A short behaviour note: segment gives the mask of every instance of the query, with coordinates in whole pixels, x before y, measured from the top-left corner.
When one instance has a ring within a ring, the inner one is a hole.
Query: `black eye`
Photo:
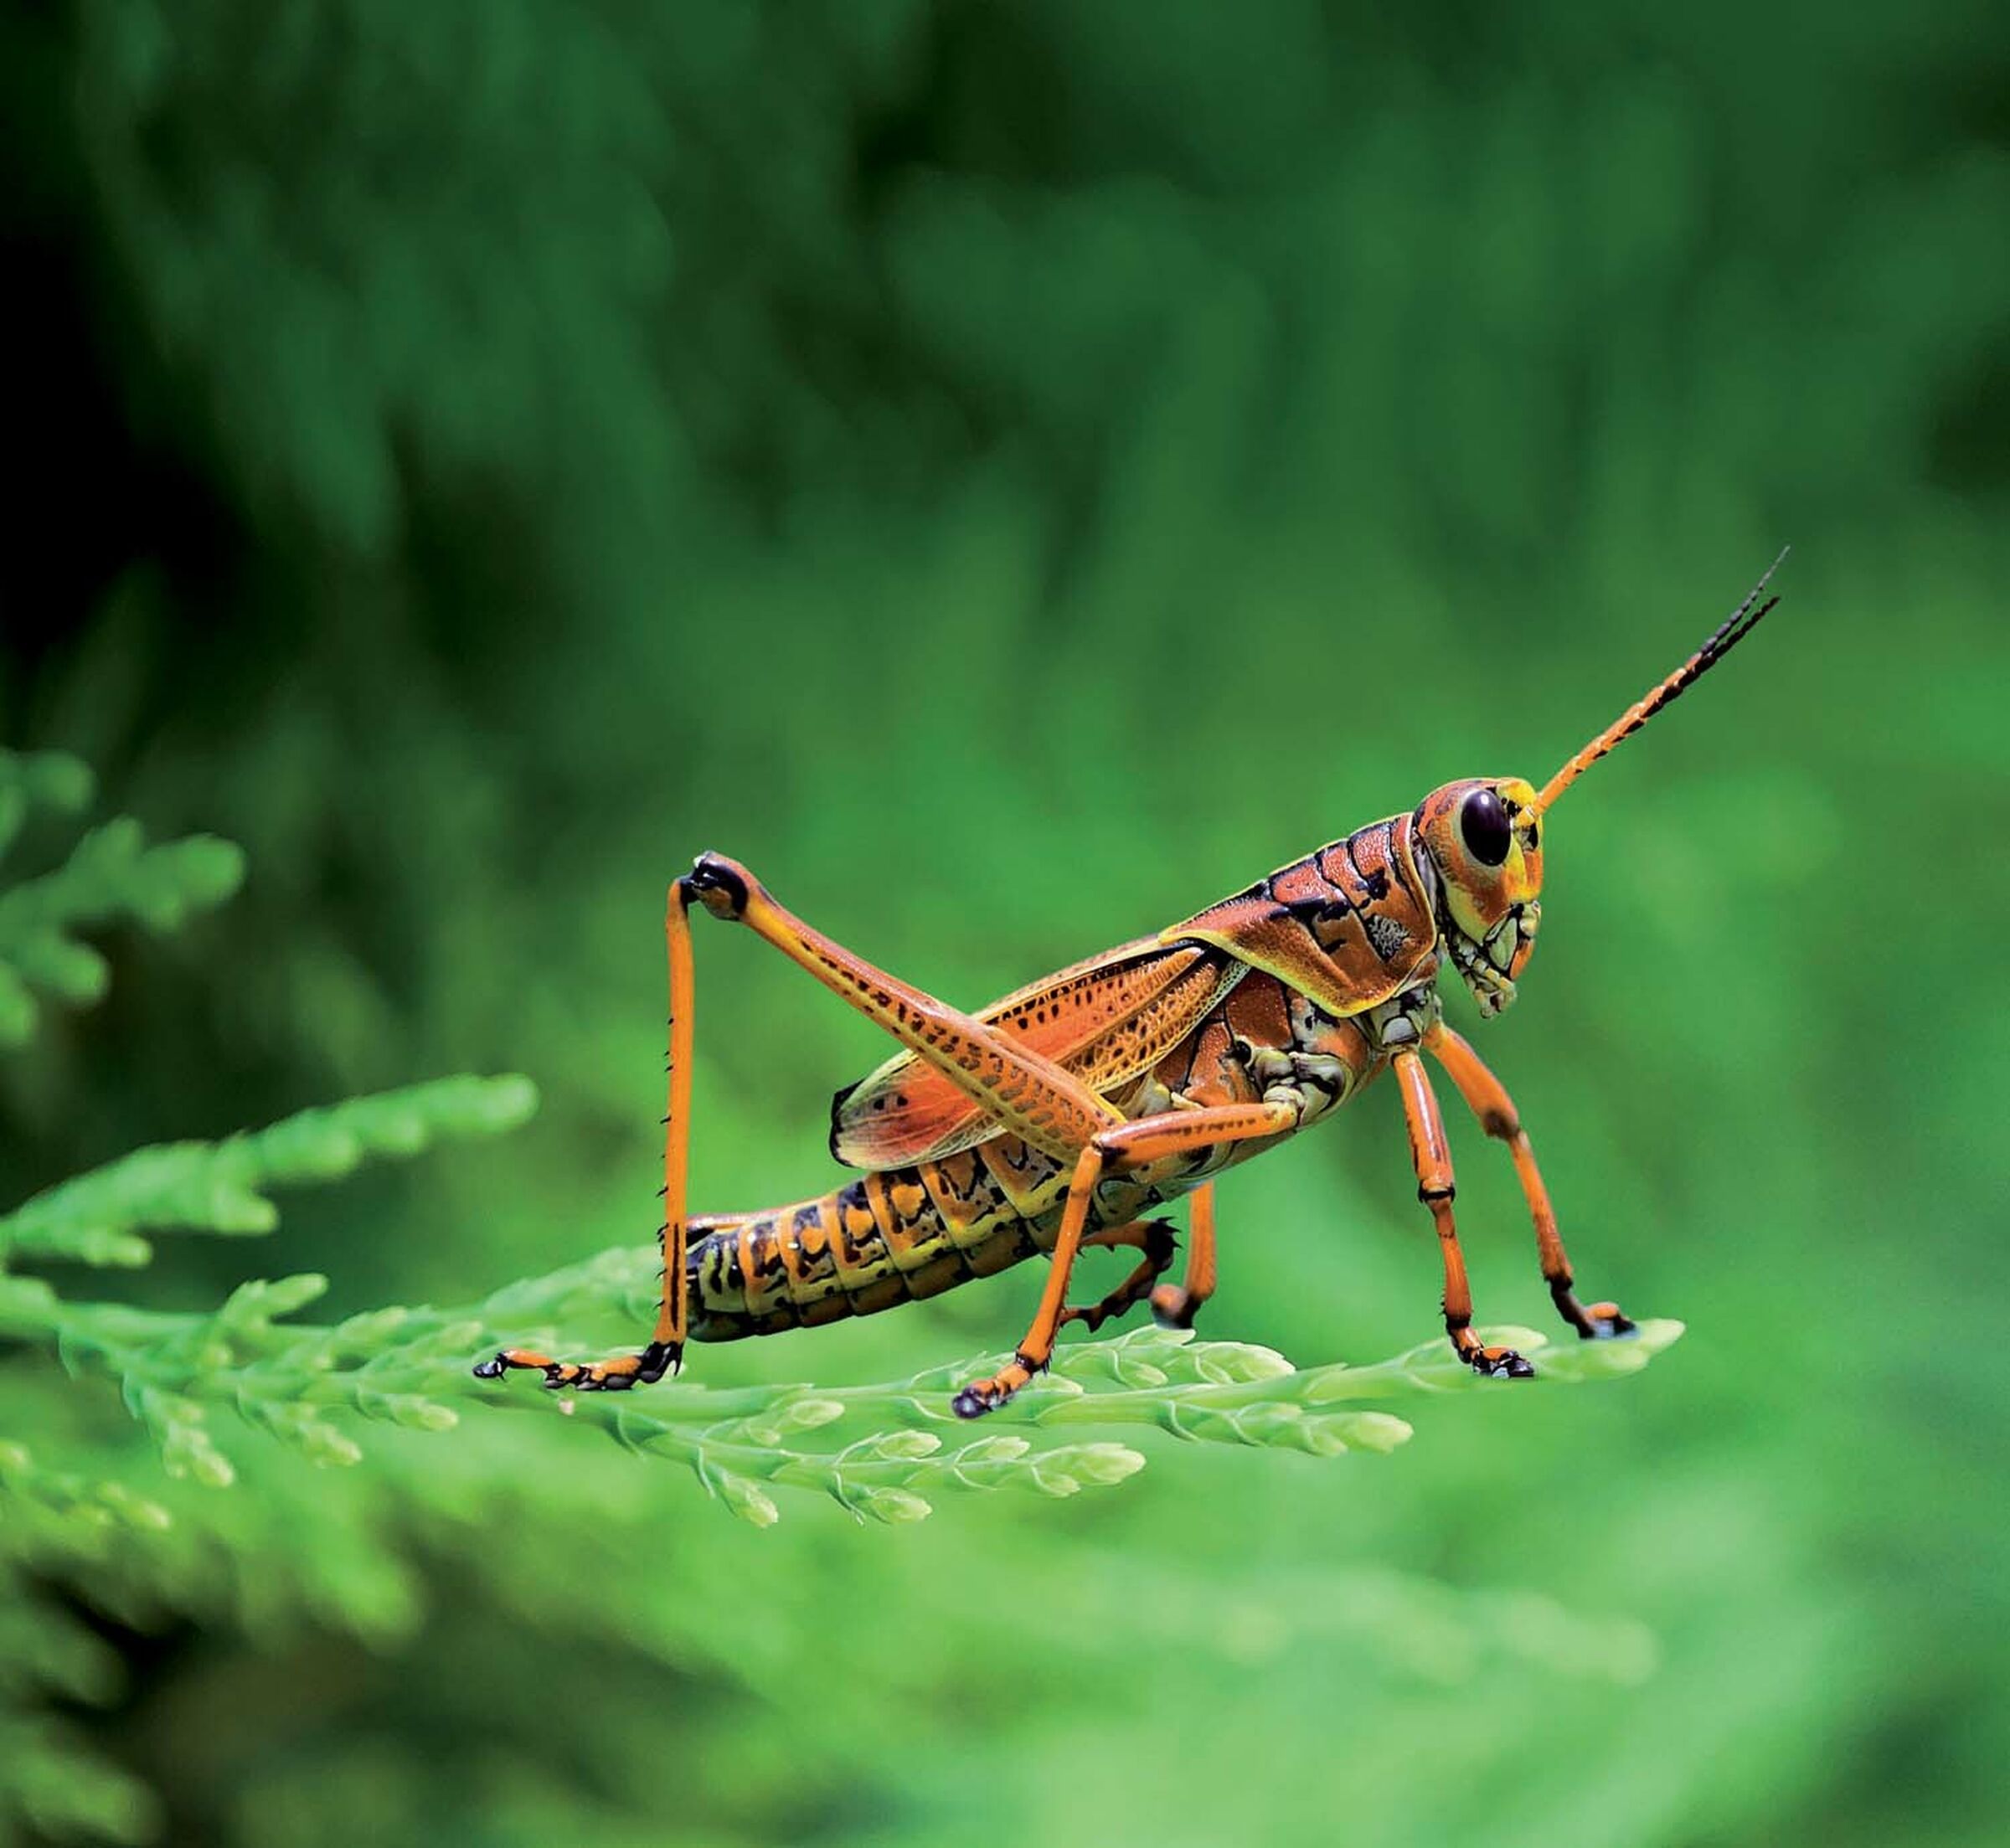
[[[1462,804],[1460,813],[1461,831],[1466,847],[1477,862],[1489,867],[1502,865],[1508,857],[1511,842],[1511,830],[1507,813],[1494,790],[1483,788],[1472,792]]]

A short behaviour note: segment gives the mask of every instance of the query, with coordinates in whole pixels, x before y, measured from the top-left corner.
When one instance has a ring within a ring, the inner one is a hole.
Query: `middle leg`
[[[1154,1283],[1169,1267],[1177,1251],[1172,1227],[1166,1222],[1153,1220],[1106,1228],[1083,1239],[1082,1248],[1123,1247],[1137,1249],[1142,1255],[1128,1276],[1093,1305],[1064,1306],[1058,1326],[1063,1327],[1079,1320],[1093,1334],[1108,1320],[1121,1316],[1147,1296]]]
[[[1217,1278],[1214,1181],[1209,1181],[1191,1195],[1188,1262],[1182,1283],[1163,1284],[1152,1291],[1151,1300],[1155,1317],[1163,1327],[1191,1329],[1198,1310],[1215,1291]]]
[[[1225,1105],[1167,1112],[1136,1120],[1098,1134],[1077,1160],[1039,1308],[1012,1361],[997,1374],[967,1386],[953,1398],[952,1408],[961,1418],[977,1418],[1003,1403],[1050,1361],[1055,1336],[1064,1315],[1067,1284],[1081,1245],[1095,1188],[1106,1174],[1142,1166],[1172,1156],[1284,1133],[1296,1125],[1301,1114],[1296,1105],[1278,1102]]]

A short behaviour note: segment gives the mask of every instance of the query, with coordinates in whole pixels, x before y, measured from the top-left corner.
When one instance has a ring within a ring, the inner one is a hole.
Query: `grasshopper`
[[[660,1313],[641,1351],[585,1364],[507,1348],[473,1368],[483,1378],[528,1368],[554,1389],[625,1390],[680,1370],[687,1342],[733,1340],[874,1313],[1045,1254],[1050,1264],[1038,1310],[1009,1363],[955,1394],[953,1411],[972,1418],[1000,1407],[1049,1362],[1059,1329],[1078,1320],[1091,1331],[1147,1300],[1162,1322],[1188,1327],[1216,1286],[1214,1181],[1227,1167],[1280,1145],[1393,1071],[1419,1188],[1440,1243],[1444,1327],[1460,1359],[1486,1377],[1528,1378],[1535,1369],[1519,1352],[1480,1341],[1454,1218],[1455,1173],[1425,1056],[1441,1066],[1487,1135],[1507,1144],[1533,1219],[1540,1269],[1557,1310],[1582,1339],[1624,1337],[1635,1326],[1612,1301],[1583,1305],[1528,1135],[1507,1090],[1441,1014],[1437,979],[1449,964],[1488,1018],[1512,1003],[1538,936],[1547,811],[1578,777],[1725,656],[1775,605],[1770,571],[1702,648],[1565,762],[1539,790],[1519,777],[1462,779],[1435,790],[1412,811],[1374,822],[1167,929],[1077,964],[969,1015],[874,967],[784,909],[745,866],[709,852],[669,888],[666,925],[671,1007]],[[693,907],[748,928],[897,1039],[904,1050],[833,1099],[830,1149],[863,1175],[817,1198],[765,1211],[689,1218],[685,1209],[694,985],[689,919]],[[1126,1279],[1093,1305],[1066,1300],[1077,1256],[1092,1246],[1139,1253]],[[1176,1253],[1172,1229],[1149,1211],[1184,1195],[1193,1202],[1183,1280],[1162,1284]]]

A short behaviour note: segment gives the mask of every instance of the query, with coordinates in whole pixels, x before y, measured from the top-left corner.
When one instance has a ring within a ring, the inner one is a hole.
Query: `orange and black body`
[[[1412,817],[1381,821],[1285,868],[1178,927],[1089,965],[1110,967],[1109,990],[1140,964],[1178,956],[1180,988],[1209,1002],[1147,1068],[1110,1094],[1128,1119],[1177,1107],[1288,1099],[1298,1114],[1296,1125],[1266,1139],[1181,1153],[1101,1182],[1090,1202],[1088,1231],[1127,1225],[1321,1118],[1380,1073],[1389,1062],[1379,1026],[1415,1042],[1435,1009],[1439,937],[1432,901],[1438,883],[1412,853]],[[691,1340],[726,1340],[865,1314],[931,1295],[1053,1250],[1074,1166],[1003,1133],[955,1153],[873,1171],[819,1198],[752,1214],[693,1220],[687,1264]],[[1319,984],[1325,1006],[1273,970]]]
[[[1632,1326],[1612,1304],[1580,1306],[1550,1204],[1514,1106],[1474,1051],[1441,1021],[1437,981],[1449,965],[1489,1017],[1512,1001],[1537,938],[1546,811],[1580,772],[1692,683],[1764,616],[1763,583],[1703,649],[1569,761],[1541,791],[1518,778],[1469,779],[1435,790],[1416,810],[1361,828],[1154,936],[1124,945],[967,1016],[872,966],[782,909],[743,866],[709,853],[672,888],[667,923],[673,1002],[662,1306],[653,1339],[641,1352],[585,1366],[508,1349],[476,1371],[541,1368],[549,1386],[608,1390],[651,1382],[680,1364],[684,1344],[773,1333],[887,1309],[1044,1255],[1052,1264],[1040,1310],[1010,1367],[958,1394],[956,1409],[972,1417],[1000,1404],[1045,1362],[1067,1320],[1100,1321],[1148,1298],[1163,1317],[1187,1323],[1214,1285],[1213,1180],[1225,1169],[1291,1138],[1391,1069],[1397,1074],[1419,1190],[1440,1238],[1446,1326],[1457,1352],[1482,1374],[1522,1377],[1533,1370],[1519,1355],[1478,1341],[1454,1222],[1451,1159],[1423,1058],[1440,1064],[1487,1133],[1508,1144],[1533,1219],[1541,1267],[1559,1312],[1586,1339],[1623,1335]],[[746,925],[898,1038],[904,1050],[832,1102],[832,1153],[863,1173],[823,1197],[759,1212],[692,1218],[683,1210],[693,980],[688,915],[694,906]],[[1075,1258],[1085,1244],[1132,1246],[1142,1256],[1131,1277],[1095,1305],[1075,1308],[1064,1300]],[[1173,1257],[1171,1233],[1149,1214],[1191,1194],[1193,1229],[1184,1284],[1152,1287]]]

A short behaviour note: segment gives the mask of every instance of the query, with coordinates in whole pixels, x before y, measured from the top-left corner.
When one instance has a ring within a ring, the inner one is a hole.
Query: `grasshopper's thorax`
[[[1374,1048],[1379,1063],[1407,1048],[1416,1048],[1441,1018],[1441,1002],[1435,980],[1440,965],[1435,959],[1420,972],[1420,980],[1361,1017],[1358,1022]]]
[[[1433,791],[1415,813],[1414,851],[1435,883],[1435,907],[1444,950],[1485,1015],[1492,1017],[1510,1005],[1530,956],[1539,919],[1542,875],[1541,826],[1534,789],[1520,778],[1459,780]]]

